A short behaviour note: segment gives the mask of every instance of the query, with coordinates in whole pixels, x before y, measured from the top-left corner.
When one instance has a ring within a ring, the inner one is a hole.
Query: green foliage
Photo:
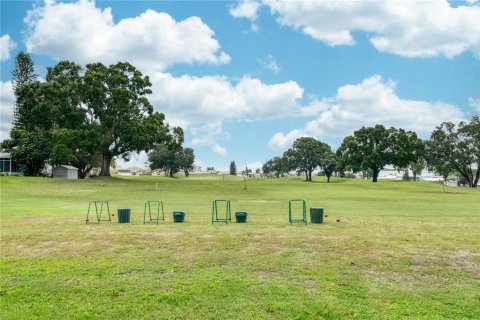
[[[236,176],[237,174],[237,170],[235,162],[236,161],[232,161],[230,164],[230,175]]]
[[[330,182],[330,179],[333,174],[336,170],[336,167],[337,161],[335,153],[331,152],[327,152],[322,161],[321,164],[323,171],[327,178],[327,182]]]
[[[297,172],[305,172],[306,181],[312,181],[312,171],[322,164],[326,158],[331,152],[330,146],[315,139],[310,137],[303,137],[296,140],[293,145],[292,148],[286,151],[283,156],[284,157],[289,170],[297,170]]]
[[[392,163],[398,168],[405,169],[414,164],[419,162],[423,158],[424,148],[423,141],[417,137],[416,133],[412,131],[406,131],[403,129],[399,129],[395,131],[394,141],[392,145],[394,155]]]
[[[273,175],[278,178],[282,175],[286,174],[289,171],[287,166],[286,161],[283,157],[274,157],[274,158],[268,161],[262,166],[262,170],[264,174],[269,175]]]
[[[147,151],[157,144],[165,143],[169,141],[168,125],[164,124],[164,115],[153,111],[153,107],[145,96],[151,93],[151,84],[148,77],[144,77],[141,72],[128,63],[119,63],[107,67],[100,63],[88,64],[83,80],[84,103],[95,122],[100,125],[99,150],[103,157],[101,176],[110,176],[110,166],[112,158],[116,156],[128,159],[131,152]]]
[[[386,165],[394,163],[395,159],[394,149],[396,136],[396,130],[393,128],[387,129],[381,125],[377,125],[374,127],[364,127],[354,132],[354,134],[345,138],[337,151],[338,164],[338,170],[342,171],[350,169],[354,172],[364,171],[370,168],[373,172],[372,182],[377,182],[378,174]]]
[[[14,160],[18,162],[25,174],[38,175],[42,163],[48,159],[52,165],[69,164],[79,167],[79,177],[85,177],[94,166],[102,166],[101,175],[110,175],[110,167],[113,157],[121,157],[127,161],[132,152],[148,151],[156,144],[167,143],[171,145],[183,142],[183,129],[174,127],[170,132],[164,121],[164,115],[154,111],[146,96],[151,93],[149,79],[128,63],[119,63],[107,67],[99,63],[87,65],[87,71],[82,75],[82,67],[68,61],[62,61],[47,70],[46,82],[34,82],[33,64],[28,54],[20,53],[17,57],[15,69],[13,73],[16,107],[15,112],[16,132],[12,131],[10,139],[1,144],[5,150],[11,153]],[[185,150],[189,154],[182,157],[185,161],[193,156],[193,152]],[[187,174],[190,167],[186,161],[182,166]]]
[[[21,129],[28,129],[28,120],[24,117],[28,115],[29,105],[26,105],[21,101],[19,99],[22,95],[21,91],[22,87],[31,84],[36,81],[37,74],[36,76],[34,69],[34,64],[29,54],[21,51],[16,55],[15,60],[15,64],[14,68],[12,72],[12,84],[14,91],[15,100],[13,114],[14,117],[13,122],[13,127]]]
[[[10,133],[10,138],[5,140],[1,144],[1,148],[10,153],[11,157],[19,164],[19,170],[25,175],[29,175],[36,176],[41,174],[52,147],[50,141],[50,132],[51,122],[44,109],[49,106],[45,101],[44,97],[48,92],[45,84],[36,81],[36,75],[34,72],[34,65],[29,54],[20,51],[15,58],[15,66],[12,72],[12,83],[15,97],[13,115],[13,127]]]
[[[11,156],[19,165],[20,170],[24,175],[31,176],[36,176],[40,175],[50,154],[50,138],[43,132],[32,133],[22,129],[17,128],[13,128],[10,134],[11,139],[4,140],[1,144],[1,148],[9,152]]]
[[[252,169],[250,169],[246,166],[244,170],[242,170],[242,175],[246,176],[244,175],[249,176],[251,173],[252,175]]]
[[[460,173],[467,181],[470,187],[477,187],[480,176],[478,171],[475,172],[473,166],[479,167],[480,163],[480,122],[478,116],[473,116],[470,123],[460,122],[457,127],[454,123],[448,122],[444,122],[433,131],[430,138],[426,143],[426,156],[429,168],[430,168],[443,176],[445,180],[451,172],[456,171]]]
[[[170,146],[163,144],[157,144],[149,154],[148,158],[150,162],[150,166],[152,170],[158,169],[162,170],[168,174],[168,176],[172,177],[181,170],[183,170],[186,176],[189,177],[189,171],[193,170],[194,160],[194,156],[193,149],[189,148],[184,148],[179,145],[174,146]]]

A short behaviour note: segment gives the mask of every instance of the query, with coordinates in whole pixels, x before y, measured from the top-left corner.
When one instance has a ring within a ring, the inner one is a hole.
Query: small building
[[[10,153],[0,152],[0,172],[10,173],[19,171],[17,163],[11,159]]]
[[[58,166],[53,168],[53,178],[74,179],[78,179],[78,168],[68,165],[60,165]]]
[[[118,169],[118,174],[120,175],[127,176],[131,176],[135,174],[129,169]]]

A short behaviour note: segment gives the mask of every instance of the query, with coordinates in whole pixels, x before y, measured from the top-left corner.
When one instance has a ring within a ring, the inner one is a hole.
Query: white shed
[[[78,179],[78,169],[75,167],[68,165],[60,165],[58,166],[53,168],[53,178],[76,179]]]

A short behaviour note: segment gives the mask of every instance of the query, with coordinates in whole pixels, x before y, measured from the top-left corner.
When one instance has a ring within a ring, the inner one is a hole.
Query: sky
[[[163,112],[170,126],[182,126],[185,131],[185,145],[194,149],[197,166],[227,170],[231,161],[235,161],[239,169],[247,166],[254,169],[273,157],[282,154],[298,137],[309,136],[330,144],[335,150],[344,138],[363,126],[385,125],[412,130],[425,140],[436,126],[445,121],[460,122],[480,113],[480,4],[478,0],[456,1],[240,1],[236,2],[214,1],[2,1],[0,37],[1,89],[0,139],[8,138],[12,117],[13,96],[10,79],[15,55],[20,51],[30,52],[40,80],[45,78],[47,68],[62,60],[71,60],[83,66],[92,62],[112,63],[128,61],[151,78],[153,93],[148,97],[156,111]],[[129,163],[120,162],[120,166],[144,166],[146,154],[134,155]]]

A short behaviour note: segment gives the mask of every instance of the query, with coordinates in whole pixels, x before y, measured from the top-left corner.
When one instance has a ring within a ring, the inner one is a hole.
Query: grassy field
[[[248,190],[243,190],[243,179],[226,176],[194,176],[189,178],[172,179],[163,177],[120,177],[70,181],[44,178],[0,177],[1,197],[0,318],[7,319],[369,319],[480,319],[480,191],[460,188],[444,188],[438,184],[420,182],[382,181],[378,183],[352,179],[335,179],[329,184],[317,176],[311,184],[299,179],[249,179]],[[85,225],[86,209],[90,200],[109,200],[112,214],[122,207],[132,208],[132,224],[118,224],[115,216],[111,222]],[[289,198],[305,198],[309,207],[323,207],[328,215],[323,225],[288,225],[288,202]],[[249,214],[247,224],[211,224],[211,201],[218,198],[231,199],[233,211],[246,210]],[[167,220],[155,226],[142,224],[144,200],[164,200]],[[172,210],[186,211],[186,223],[172,223]]]

